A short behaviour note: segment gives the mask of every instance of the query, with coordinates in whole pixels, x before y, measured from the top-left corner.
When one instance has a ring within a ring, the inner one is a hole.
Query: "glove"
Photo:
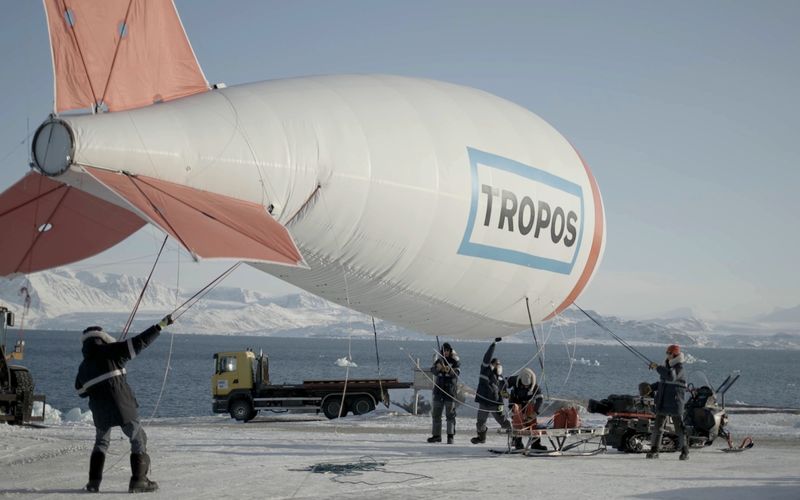
[[[509,394],[508,391],[504,390],[500,392],[500,394],[502,398],[506,398],[507,399],[509,398]],[[502,408],[502,405],[501,406]]]
[[[163,328],[174,323],[174,321],[171,315],[172,314],[169,314],[163,318],[158,324],[159,328],[163,329]]]
[[[658,365],[656,362],[651,362],[649,365],[649,369],[652,370],[656,369]]]
[[[503,339],[500,337],[498,337],[494,339],[495,342],[499,342]]]
[[[502,414],[504,411],[504,406],[503,404],[499,404],[497,408],[497,412]]]
[[[448,365],[442,365],[441,371],[444,373],[448,373],[450,370],[450,366]]]

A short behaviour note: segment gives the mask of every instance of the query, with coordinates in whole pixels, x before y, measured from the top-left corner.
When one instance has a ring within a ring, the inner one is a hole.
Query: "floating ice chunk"
[[[352,360],[348,360],[345,356],[336,360],[336,365],[342,367],[357,367],[358,365],[354,362]]]
[[[707,363],[707,360],[702,359],[694,357],[694,356],[688,353],[684,353],[684,363],[686,364],[703,363]]]
[[[594,360],[588,359],[581,357],[580,359],[572,358],[570,358],[573,363],[576,363],[581,364],[587,366],[600,366],[600,364],[598,360]]]

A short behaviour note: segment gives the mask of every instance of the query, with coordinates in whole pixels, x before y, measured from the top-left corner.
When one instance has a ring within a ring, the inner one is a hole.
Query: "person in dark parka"
[[[493,357],[496,345],[502,339],[498,337],[488,348],[483,358],[475,400],[479,405],[476,424],[477,436],[471,439],[472,444],[484,443],[486,439],[487,428],[486,423],[490,415],[500,424],[503,429],[510,429],[511,425],[505,416],[504,412],[502,392],[505,391],[505,380],[502,374],[502,365],[499,359]]]
[[[688,444],[683,423],[684,405],[686,382],[683,366],[684,357],[678,345],[674,344],[667,347],[665,363],[662,367],[653,361],[648,368],[657,370],[661,380],[655,384],[651,384],[656,394],[654,400],[656,413],[655,424],[651,442],[651,451],[647,452],[646,458],[658,458],[663,429],[667,417],[671,418],[679,439],[678,446],[681,450],[680,460],[688,460]]]
[[[460,359],[449,343],[444,343],[440,352],[436,354],[431,371],[435,378],[435,385],[433,389],[432,420],[432,436],[426,440],[430,443],[441,442],[442,420],[443,409],[445,411],[447,423],[447,444],[453,444],[456,426],[456,414],[458,379],[460,372]]]
[[[98,325],[85,328],[81,337],[83,358],[75,382],[75,387],[80,397],[89,397],[89,405],[96,430],[95,444],[90,459],[89,481],[85,487],[88,492],[99,492],[105,458],[110,442],[112,428],[119,426],[132,443],[130,459],[132,474],[128,492],[151,492],[158,488],[157,483],[148,479],[147,474],[151,460],[146,451],[147,436],[139,421],[137,400],[126,379],[126,363],[135,357],[158,337],[162,329],[173,322],[172,317],[168,315],[160,321],[135,337],[118,342]]]

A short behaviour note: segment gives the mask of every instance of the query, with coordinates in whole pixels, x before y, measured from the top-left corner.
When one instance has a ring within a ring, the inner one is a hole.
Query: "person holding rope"
[[[536,382],[536,376],[533,370],[529,368],[523,368],[518,375],[509,377],[508,381],[509,397],[509,404],[512,415],[512,426],[516,429],[535,428],[537,424],[536,419],[543,400],[540,389]],[[537,438],[531,442],[531,450],[547,450],[547,447],[541,444],[541,440]],[[524,448],[522,437],[515,437],[512,442],[515,448],[519,450]]]
[[[138,404],[132,389],[127,383],[125,365],[158,337],[162,329],[173,323],[172,315],[167,315],[159,322],[138,335],[119,342],[98,326],[90,326],[84,330],[81,338],[83,358],[75,382],[75,387],[80,397],[89,397],[89,405],[96,430],[95,444],[90,459],[89,480],[84,489],[89,492],[99,492],[106,455],[110,442],[112,428],[119,426],[131,442],[130,460],[132,475],[129,485],[129,493],[152,492],[158,489],[158,484],[147,477],[150,463],[150,458],[146,451],[147,436],[138,418]]]
[[[646,458],[651,459],[658,458],[663,430],[667,417],[671,419],[679,439],[678,447],[681,451],[679,460],[688,460],[688,446],[685,429],[682,419],[684,412],[684,402],[686,383],[683,367],[684,358],[677,343],[667,347],[664,365],[660,366],[654,362],[650,363],[649,368],[657,370],[661,380],[651,386],[655,393],[654,399],[656,412],[655,426],[651,442],[651,450],[646,454]]]
[[[433,389],[432,422],[432,436],[427,439],[427,443],[437,443],[442,441],[442,412],[445,411],[447,423],[447,444],[453,444],[456,427],[456,401],[458,379],[460,372],[460,359],[449,343],[445,342],[442,346],[440,352],[436,354],[431,371],[435,377],[435,385]]]
[[[471,439],[472,444],[478,444],[485,443],[487,430],[486,423],[490,415],[500,424],[502,429],[509,430],[511,426],[504,413],[503,398],[501,394],[505,389],[505,380],[502,374],[502,365],[499,359],[493,357],[496,345],[502,338],[498,337],[488,348],[483,358],[475,400],[479,405],[476,424],[477,436]]]

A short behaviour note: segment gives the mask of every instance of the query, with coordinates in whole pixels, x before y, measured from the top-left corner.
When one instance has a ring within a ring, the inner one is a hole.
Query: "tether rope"
[[[384,391],[382,385],[381,372],[380,359],[378,347],[377,334],[376,326],[374,316],[371,316],[374,336],[375,351],[376,355],[376,360],[378,372],[378,376],[379,388],[381,396],[383,399]],[[388,409],[390,401],[388,397],[384,399],[384,404]]]
[[[345,379],[337,417],[337,421],[334,427],[334,433],[339,434],[338,423],[342,415],[347,413],[344,410],[349,379],[349,372],[352,362],[352,335],[353,331],[352,324],[352,315],[348,316],[348,352],[346,368]],[[349,295],[349,286],[346,268],[342,262],[339,266],[343,275],[345,298],[347,307],[351,309],[351,303]],[[320,201],[325,205],[323,212],[326,214],[330,228],[335,227],[330,216],[332,212],[329,210],[325,194],[320,185],[318,185]],[[340,252],[345,248],[338,239],[338,235],[336,231],[332,231],[333,238]]]
[[[0,157],[0,163],[4,162],[7,159],[14,153],[18,150],[20,146],[26,143],[30,137],[30,132],[25,137],[15,144],[4,156]]]
[[[576,303],[573,301],[573,305],[581,311],[588,318],[603,330],[610,334],[613,338],[629,351],[644,361],[649,365],[653,363],[651,360],[620,337],[607,327],[593,317]]]
[[[535,328],[533,323],[529,305],[529,298],[526,296],[525,298],[526,308],[533,337],[536,349],[542,353],[539,357],[539,362],[541,370],[541,374],[542,382],[545,388],[546,397],[549,399],[549,389],[547,383],[543,358],[544,358],[544,346],[540,349],[538,340],[536,335]]]
[[[223,280],[229,276],[233,271],[241,265],[241,261],[237,261],[237,262],[188,299],[173,310],[170,314],[173,315],[173,320],[176,320],[184,314]],[[183,309],[179,314],[178,311],[182,309]]]
[[[166,363],[166,366],[159,395],[157,399],[150,417],[148,420],[148,425],[155,416],[159,407],[164,391],[168,374],[171,369],[171,358],[173,351],[175,333],[173,328],[170,332],[170,345]],[[177,250],[179,260],[176,273],[175,303],[178,302],[180,294],[180,247]]]
[[[124,326],[121,337],[117,340],[124,340],[126,337],[134,317],[137,312],[156,267],[165,246],[170,235],[165,235],[164,239],[154,261],[149,274],[135,303],[135,304]]]
[[[319,463],[297,470],[312,473],[316,473],[333,474],[332,481],[345,484],[365,484],[371,486],[375,486],[383,484],[400,484],[415,480],[424,479],[432,480],[433,477],[423,474],[414,473],[399,471],[390,471],[383,469],[387,462],[380,462],[369,456],[359,457],[359,462],[345,463]],[[397,474],[411,477],[404,480],[398,481],[392,481],[370,482],[360,480],[358,481],[343,481],[339,478],[350,476],[358,476],[363,474],[363,472],[378,472],[386,474]]]

